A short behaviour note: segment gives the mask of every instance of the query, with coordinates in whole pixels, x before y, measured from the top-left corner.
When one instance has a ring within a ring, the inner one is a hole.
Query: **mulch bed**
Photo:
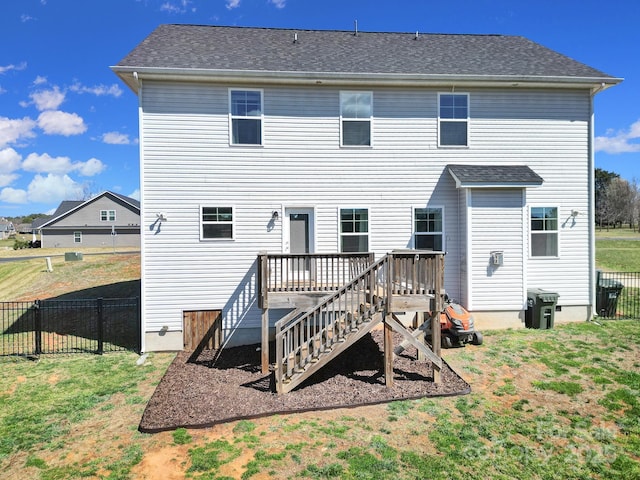
[[[273,374],[261,374],[259,345],[228,348],[219,351],[205,350],[195,358],[193,352],[179,352],[157,387],[144,412],[139,427],[141,432],[152,433],[180,428],[201,428],[232,421],[280,414],[368,405],[417,398],[460,395],[470,393],[470,386],[443,361],[441,383],[434,383],[432,364],[428,361],[417,361],[417,351],[413,346],[394,358],[394,385],[391,389],[385,386],[383,360],[382,331],[374,330],[290,393],[276,395]],[[399,343],[402,338],[394,336],[394,343]]]

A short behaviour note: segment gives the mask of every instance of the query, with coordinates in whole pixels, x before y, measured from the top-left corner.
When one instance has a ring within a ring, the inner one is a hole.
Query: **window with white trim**
[[[531,227],[531,257],[558,257],[558,207],[531,207],[530,211]]]
[[[341,146],[371,146],[372,103],[373,99],[373,92],[364,92],[342,91],[340,95],[341,135]]]
[[[468,146],[469,106],[469,94],[440,93],[438,96],[439,109],[438,122],[438,142],[439,146],[463,147]]]
[[[233,239],[234,230],[233,225],[233,207],[227,207],[201,206],[201,220],[200,224],[201,234],[201,239],[214,240],[222,240]]]
[[[230,108],[230,117],[231,145],[262,145],[263,107],[263,97],[262,90],[229,90]]]
[[[368,209],[362,208],[346,208],[340,210],[340,251],[345,253],[362,252],[369,252],[369,247],[368,240],[369,236],[368,221]]]
[[[74,237],[74,243],[78,244],[82,243],[82,232],[77,231],[73,233]]]
[[[439,251],[444,251],[443,232],[443,208],[438,208],[429,207],[425,208],[414,208],[414,248],[419,249]]]
[[[116,211],[114,210],[101,210],[100,213],[100,220],[103,221],[115,221],[116,219]]]

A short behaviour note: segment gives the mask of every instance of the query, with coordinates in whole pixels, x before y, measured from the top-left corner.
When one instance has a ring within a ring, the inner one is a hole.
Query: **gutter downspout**
[[[138,73],[134,71],[133,77],[137,85],[138,111],[139,133],[139,167],[140,189],[140,247],[141,287],[140,310],[140,346],[141,354],[146,353],[146,320],[145,269],[145,245],[144,236],[146,229],[144,228],[145,222],[145,213],[143,201],[145,197],[143,188],[144,184],[143,174],[144,170],[143,166],[144,160],[143,130],[142,107],[142,81],[138,78]]]
[[[590,97],[589,108],[589,122],[588,163],[589,210],[587,216],[589,224],[588,230],[589,232],[589,279],[590,283],[589,294],[589,309],[587,313],[587,321],[593,320],[595,309],[596,288],[595,281],[596,277],[595,258],[595,165],[594,138],[594,96],[605,88],[604,82],[599,88],[592,90]]]

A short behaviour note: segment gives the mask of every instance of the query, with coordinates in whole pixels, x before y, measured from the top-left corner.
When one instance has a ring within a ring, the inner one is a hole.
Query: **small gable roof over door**
[[[446,167],[456,183],[456,188],[515,188],[536,187],[542,185],[543,179],[529,167],[524,165],[455,165],[453,164]]]

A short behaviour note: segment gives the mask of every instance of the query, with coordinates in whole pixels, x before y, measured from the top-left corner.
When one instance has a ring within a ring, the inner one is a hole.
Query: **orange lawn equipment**
[[[466,309],[456,302],[451,300],[445,294],[445,306],[443,310],[440,314],[441,338],[441,344],[443,348],[451,348],[455,346],[464,346],[467,342],[476,345],[481,345],[483,341],[483,337],[481,333],[475,330],[473,317]]]

